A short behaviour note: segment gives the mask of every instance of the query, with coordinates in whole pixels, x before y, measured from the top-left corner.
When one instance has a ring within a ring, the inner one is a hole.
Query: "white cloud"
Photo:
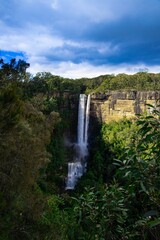
[[[55,10],[57,10],[59,8],[59,4],[58,0],[52,0],[51,7]]]
[[[75,58],[79,58],[75,50],[79,50],[79,51],[83,50],[83,54],[88,51],[93,50],[98,52],[101,54],[111,55],[115,54],[118,50],[118,46],[110,43],[104,43],[106,42],[99,43],[92,41],[75,41],[67,39],[63,39],[62,37],[59,37],[48,28],[40,25],[32,25],[28,24],[25,29],[17,28],[12,29],[11,27],[7,26],[2,22],[0,22],[1,31],[0,42],[1,49],[7,51],[22,52],[28,57],[28,61],[32,65],[36,66],[36,68],[42,64],[42,68],[49,66],[51,63],[47,60],[48,56],[51,60],[58,57],[66,59],[67,64],[69,60]],[[78,53],[81,55],[81,52]],[[61,65],[64,66],[64,63]]]
[[[53,74],[71,78],[93,77],[105,74],[110,74],[127,73],[131,74],[139,71],[142,69],[147,69],[151,72],[160,72],[160,66],[150,66],[140,63],[136,65],[125,65],[127,64],[112,65],[108,64],[108,65],[95,66],[88,62],[84,62],[76,64],[72,62],[67,60],[67,56],[70,57],[76,53],[72,52],[72,48],[68,50],[64,47],[67,45],[74,48],[79,49],[83,48],[83,49],[97,49],[98,52],[103,55],[104,54],[108,55],[116,54],[119,50],[119,46],[111,43],[107,43],[103,42],[99,43],[92,41],[75,41],[61,38],[51,32],[50,29],[40,25],[28,25],[26,29],[21,29],[17,28],[13,29],[7,26],[2,22],[0,22],[1,31],[0,40],[0,45],[2,50],[20,52],[24,52],[27,56],[27,61],[30,65],[29,71],[34,74],[38,72],[50,72]],[[66,61],[58,62],[48,59],[47,55],[50,54],[51,58],[55,53],[66,57]]]
[[[110,43],[102,43],[104,44],[100,44],[99,48],[98,46],[98,51],[100,54],[104,54],[110,56],[108,55],[113,55],[118,53],[120,49],[118,45],[114,45]]]
[[[50,33],[49,29],[46,28],[40,25],[30,25],[25,29],[13,29],[9,27],[8,27],[1,23],[0,28],[1,26],[2,32],[1,30],[0,43],[1,49],[7,51],[20,51],[24,52],[29,56],[36,56],[46,54],[50,49],[63,46],[64,42],[64,40],[55,35]]]
[[[157,73],[160,72],[160,67],[159,65],[155,66],[151,66],[142,64],[132,65],[120,64],[115,66],[111,65],[108,65],[94,66],[86,62],[81,63],[79,64],[75,64],[71,62],[52,63],[48,62],[47,64],[41,64],[35,63],[31,64],[31,66],[29,70],[32,74],[36,74],[37,72],[41,72],[45,71],[46,72],[50,72],[54,75],[58,75],[64,77],[76,79],[76,78],[87,77],[89,78],[107,74],[114,74],[116,75],[120,73],[133,74],[140,71],[145,70],[147,69],[149,72],[153,72]]]

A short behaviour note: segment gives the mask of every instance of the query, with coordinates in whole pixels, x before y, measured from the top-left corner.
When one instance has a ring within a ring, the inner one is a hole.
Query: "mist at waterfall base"
[[[86,96],[85,94],[80,94],[79,99],[78,118],[77,137],[77,143],[74,144],[75,150],[75,158],[73,162],[69,162],[68,165],[68,174],[66,184],[66,190],[70,189],[74,189],[78,179],[79,178],[85,173],[87,165],[88,147],[88,133],[89,123],[90,103],[90,95]]]

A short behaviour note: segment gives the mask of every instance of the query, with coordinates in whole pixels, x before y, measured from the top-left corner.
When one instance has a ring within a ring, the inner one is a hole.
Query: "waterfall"
[[[86,99],[86,95],[82,94],[80,94],[79,101],[78,117],[78,126],[77,130],[78,128],[77,135],[77,141],[79,145],[83,145],[84,139],[84,133],[85,135],[84,131],[85,127],[84,129],[85,123],[85,115]]]
[[[90,101],[91,97],[89,94],[88,96],[86,109],[86,113],[85,116],[86,114],[85,123],[85,129],[84,142],[87,147],[88,143],[88,135],[89,121],[90,107]]]
[[[78,117],[77,137],[77,142],[75,145],[76,152],[76,156],[77,156],[74,162],[72,162],[68,163],[68,174],[66,184],[66,189],[74,189],[78,179],[79,178],[82,176],[86,169],[86,158],[88,154],[88,148],[87,150],[88,142],[88,133],[89,123],[90,103],[90,95],[88,95],[88,97],[84,94],[80,94],[79,100]]]

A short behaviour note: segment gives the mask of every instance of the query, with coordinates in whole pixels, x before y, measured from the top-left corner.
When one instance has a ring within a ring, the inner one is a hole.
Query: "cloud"
[[[101,65],[96,67],[92,65],[87,62],[79,63],[80,64],[75,64],[71,62],[62,62],[54,64],[48,62],[48,64],[46,65],[36,63],[32,65],[31,66],[29,70],[34,74],[41,71],[50,72],[55,75],[59,75],[60,72],[62,77],[72,78],[74,79],[84,77],[89,77],[87,78],[108,74],[115,74],[124,73],[133,74],[140,71],[146,71],[158,73],[159,72],[160,66],[158,65],[152,66],[141,63],[134,65],[119,64],[115,66],[116,65]]]
[[[31,25],[29,24],[25,29],[17,28],[11,28],[1,23],[0,26],[2,30],[1,32],[0,41],[0,45],[3,50],[8,50],[8,52],[11,48],[13,51],[25,51],[29,56],[36,55],[40,55],[46,53],[52,48],[58,47],[62,46],[64,41],[62,39],[55,35],[51,35],[50,31],[46,27],[39,25]]]
[[[27,57],[31,64],[35,59],[40,62],[47,60],[54,61],[72,61],[73,63],[77,63],[85,61],[91,61],[95,64],[96,61],[103,60],[107,56],[111,56],[118,52],[118,46],[115,46],[110,43],[103,43],[105,42],[100,43],[88,41],[82,41],[78,42],[65,39],[59,37],[54,34],[48,29],[41,26],[35,25],[29,26],[23,31],[19,28],[12,30],[12,28],[8,27],[1,23],[1,29],[5,29],[5,32],[7,32],[7,35],[3,34],[0,37],[0,44],[3,50],[8,51],[11,49],[16,52],[17,51],[25,52]],[[10,42],[10,45],[7,43]]]
[[[10,0],[2,2],[0,10],[1,17],[0,24],[1,33],[0,38],[0,45],[1,55],[8,57],[13,55],[18,57],[23,55],[26,60],[31,63],[31,71],[35,72],[34,68],[40,71],[47,69],[54,70],[58,75],[75,76],[80,74],[97,73],[105,72],[106,68],[114,71],[121,70],[127,71],[128,67],[133,70],[135,65],[135,69],[148,66],[155,70],[160,63],[160,34],[159,30],[160,26],[160,17],[159,13],[160,5],[160,1],[156,0],[120,0],[103,0],[99,1],[95,0],[34,0],[36,1],[26,0],[21,1],[15,0]]]
[[[52,0],[51,7],[55,10],[57,10],[59,8],[59,4],[58,0]]]

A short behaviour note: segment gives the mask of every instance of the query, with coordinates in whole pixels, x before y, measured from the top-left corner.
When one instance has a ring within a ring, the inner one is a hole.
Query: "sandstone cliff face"
[[[151,110],[146,104],[156,105],[160,100],[160,91],[153,91],[141,92],[137,91],[119,92],[112,92],[114,91],[103,94],[102,93],[92,94],[91,99],[91,116],[92,116],[96,117],[99,121],[100,122],[110,122],[114,120],[117,121],[125,117],[130,118],[135,116],[135,114],[138,114],[151,111]]]

